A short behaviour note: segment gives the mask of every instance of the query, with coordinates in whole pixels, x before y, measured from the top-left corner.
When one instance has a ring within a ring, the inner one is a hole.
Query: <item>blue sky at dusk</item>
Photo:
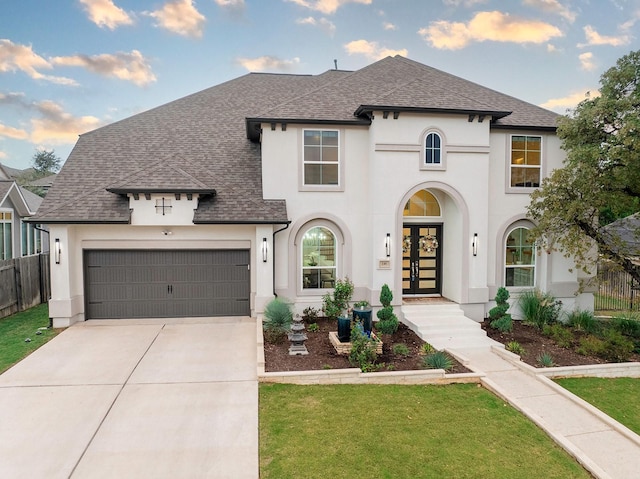
[[[3,0],[0,16],[0,163],[17,168],[28,167],[37,148],[52,149],[65,161],[79,134],[253,71],[316,75],[334,67],[335,58],[340,69],[355,70],[386,56],[398,54],[561,113],[576,105],[589,92],[597,94],[599,76],[624,54],[640,49],[640,0],[185,0]]]

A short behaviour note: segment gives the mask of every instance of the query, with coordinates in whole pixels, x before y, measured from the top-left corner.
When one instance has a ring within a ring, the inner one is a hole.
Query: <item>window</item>
[[[337,246],[336,237],[332,231],[325,227],[318,226],[311,228],[304,233],[302,240],[302,285],[303,289],[314,289],[333,288],[335,285],[336,273],[336,244]]]
[[[304,170],[303,177],[304,185],[339,185],[339,132],[336,130],[304,130],[303,141],[303,157]]]
[[[12,212],[0,212],[0,260],[11,259],[12,257]]]
[[[41,237],[39,229],[40,225],[35,225],[30,223],[22,222],[22,227],[21,231],[22,237],[22,256],[37,254],[42,252]]]
[[[433,216],[437,217],[441,216],[440,206],[436,198],[427,190],[420,190],[413,195],[405,205],[403,212],[403,216],[416,217]]]
[[[511,149],[510,176],[510,187],[539,187],[541,175],[541,137],[535,136],[516,136],[512,136]]]
[[[505,260],[505,285],[508,287],[530,287],[534,286],[535,278],[535,244],[531,241],[528,228],[519,227],[512,230],[507,237],[506,241]]]
[[[425,139],[425,163],[428,165],[437,164],[441,164],[441,140],[440,136],[436,133],[429,133]]]
[[[171,200],[163,197],[163,198],[155,200],[155,206],[156,214],[160,214],[164,216],[171,213],[172,206],[171,205]]]

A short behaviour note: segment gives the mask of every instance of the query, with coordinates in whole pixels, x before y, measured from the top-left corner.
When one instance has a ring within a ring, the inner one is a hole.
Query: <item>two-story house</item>
[[[366,299],[376,306],[382,284],[390,285],[398,305],[407,297],[442,296],[460,305],[469,318],[483,319],[499,286],[507,286],[513,293],[536,287],[560,297],[566,308],[590,308],[593,296],[578,292],[579,273],[571,270],[572,262],[560,254],[541,250],[527,236],[532,225],[525,215],[530,194],[553,168],[561,167],[564,156],[555,133],[557,114],[399,56],[389,57],[354,72],[332,70],[319,75],[249,74],[81,136],[39,211],[37,221],[50,224],[53,286],[50,314],[58,326],[86,319],[115,318],[256,315],[275,294],[289,299],[299,311],[308,306],[321,306],[321,296],[332,288],[337,278],[350,277],[356,285],[354,299]]]

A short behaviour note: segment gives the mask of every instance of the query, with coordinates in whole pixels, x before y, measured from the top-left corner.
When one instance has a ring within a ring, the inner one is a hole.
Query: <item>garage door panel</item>
[[[99,251],[85,251],[85,285],[86,313],[88,319],[160,317],[250,315],[250,302],[249,250],[188,250],[184,251],[170,250],[130,250]]]

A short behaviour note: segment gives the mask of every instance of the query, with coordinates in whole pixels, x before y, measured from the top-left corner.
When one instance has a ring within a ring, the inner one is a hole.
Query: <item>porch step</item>
[[[458,304],[449,303],[447,304],[406,304],[401,307],[403,315],[403,322],[421,338],[439,350],[447,349],[486,347],[497,343],[486,336],[479,323],[465,316],[463,311]]]

